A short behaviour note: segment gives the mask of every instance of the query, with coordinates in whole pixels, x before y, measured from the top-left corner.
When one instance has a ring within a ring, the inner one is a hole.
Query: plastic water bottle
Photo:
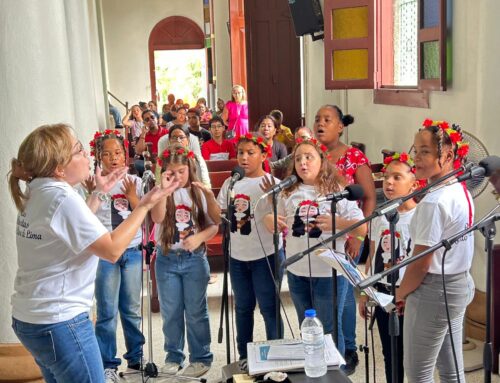
[[[305,318],[301,325],[302,340],[304,345],[305,359],[305,372],[308,377],[319,377],[325,375],[327,368],[325,357],[324,344],[324,335],[322,323],[316,316],[316,312],[313,308],[305,311]]]

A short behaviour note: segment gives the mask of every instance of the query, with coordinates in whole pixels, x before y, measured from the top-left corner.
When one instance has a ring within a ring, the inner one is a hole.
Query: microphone
[[[287,177],[284,180],[279,183],[274,185],[266,192],[259,199],[263,199],[275,193],[278,193],[287,188],[297,183],[298,179],[295,175],[291,175]]]
[[[316,199],[315,202],[333,201],[337,202],[343,199],[348,199],[346,200],[353,201],[360,200],[364,195],[364,189],[358,184],[353,184],[347,186],[343,191],[334,193],[327,194],[327,195]]]
[[[232,170],[231,175],[231,177],[229,185],[229,189],[232,189],[235,183],[239,180],[245,177],[245,170],[239,166],[237,166]]]
[[[462,182],[472,178],[486,177],[490,177],[496,170],[500,169],[500,157],[496,156],[488,156],[480,161],[478,165],[473,167],[468,171],[458,177],[457,178],[457,182]]]
[[[143,174],[142,179],[143,184],[145,184],[148,182],[155,182],[156,179],[154,174],[150,169],[146,169]]]

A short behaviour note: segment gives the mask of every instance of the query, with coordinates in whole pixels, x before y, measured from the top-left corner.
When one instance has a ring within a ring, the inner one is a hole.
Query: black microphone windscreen
[[[358,184],[351,184],[353,185],[349,185],[345,188],[348,192],[349,190],[349,195],[345,198],[351,201],[356,201],[361,199],[364,195],[364,189]]]
[[[238,166],[237,166],[232,170],[231,174],[231,178],[232,177],[237,174],[239,175],[239,179],[241,179],[245,177],[245,171],[242,167]]]
[[[485,169],[485,174],[483,174],[487,177],[491,176],[496,170],[500,169],[500,157],[492,155],[485,158],[479,162],[479,166],[480,166]]]

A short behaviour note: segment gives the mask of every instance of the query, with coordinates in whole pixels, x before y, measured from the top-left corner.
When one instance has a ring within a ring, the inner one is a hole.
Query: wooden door
[[[245,25],[244,0],[229,0],[230,26],[231,61],[232,83],[233,85],[238,84],[247,89],[246,57]]]
[[[300,125],[301,119],[300,68],[300,53],[299,40],[295,35],[292,19],[287,0],[245,0],[245,29],[247,52],[247,68],[249,115],[249,126],[252,131],[259,118],[274,109],[280,109],[284,115],[284,124],[294,129]]]

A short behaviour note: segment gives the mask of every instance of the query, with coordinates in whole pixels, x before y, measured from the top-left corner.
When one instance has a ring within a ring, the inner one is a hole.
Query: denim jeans
[[[42,372],[44,379],[47,383],[64,382],[95,383],[104,382],[104,370],[99,349],[92,324],[87,313],[82,313],[70,320],[52,324],[34,324],[23,322],[13,318],[12,323],[12,328],[21,342],[34,357]]]
[[[190,252],[182,250],[171,250],[165,256],[161,248],[157,246],[156,269],[156,278],[161,312],[163,323],[163,333],[165,338],[164,349],[167,354],[165,361],[177,363],[183,365],[185,359],[184,348],[186,332],[189,351],[189,362],[200,362],[206,365],[211,365],[213,357],[210,347],[211,340],[207,298],[207,287],[210,276],[210,272],[205,250]]]
[[[333,286],[331,277],[313,277],[313,278],[298,276],[288,272],[288,281],[290,292],[297,314],[300,326],[305,316],[305,310],[312,308],[316,310],[317,316],[323,324],[324,334],[333,333],[333,297],[332,290]],[[338,310],[337,314],[338,322],[338,343],[336,345],[340,353],[344,356],[345,350],[344,339],[342,325],[342,318],[348,281],[342,276],[337,276],[337,304]],[[311,300],[310,287],[310,281],[312,281],[312,287],[313,301]]]
[[[97,317],[95,329],[97,339],[101,352],[104,368],[117,368],[121,363],[121,359],[117,357],[116,330],[119,311],[121,320],[127,352],[123,356],[127,361],[129,365],[139,363],[142,355],[142,347],[145,343],[145,339],[140,329],[141,317],[142,260],[142,252],[135,247],[127,249],[115,264],[99,259],[95,285],[95,289],[97,308]]]
[[[232,289],[234,294],[235,304],[237,338],[237,346],[240,359],[247,359],[247,343],[253,342],[254,311],[258,302],[261,314],[264,320],[267,340],[277,339],[276,296],[276,291],[274,281],[275,259],[274,254],[267,257],[252,261],[241,261],[230,257],[230,274]],[[282,248],[279,252],[280,264],[284,257],[284,252]],[[281,323],[281,333],[283,333],[283,323]],[[283,275],[280,270],[280,282]]]
[[[357,351],[356,338],[356,332],[357,306],[354,294],[354,289],[353,285],[347,282],[347,286],[346,295],[343,314],[342,319],[342,324],[345,346],[345,351]],[[358,256],[353,260],[356,265],[358,264],[361,255],[363,251],[363,242],[359,251]]]

